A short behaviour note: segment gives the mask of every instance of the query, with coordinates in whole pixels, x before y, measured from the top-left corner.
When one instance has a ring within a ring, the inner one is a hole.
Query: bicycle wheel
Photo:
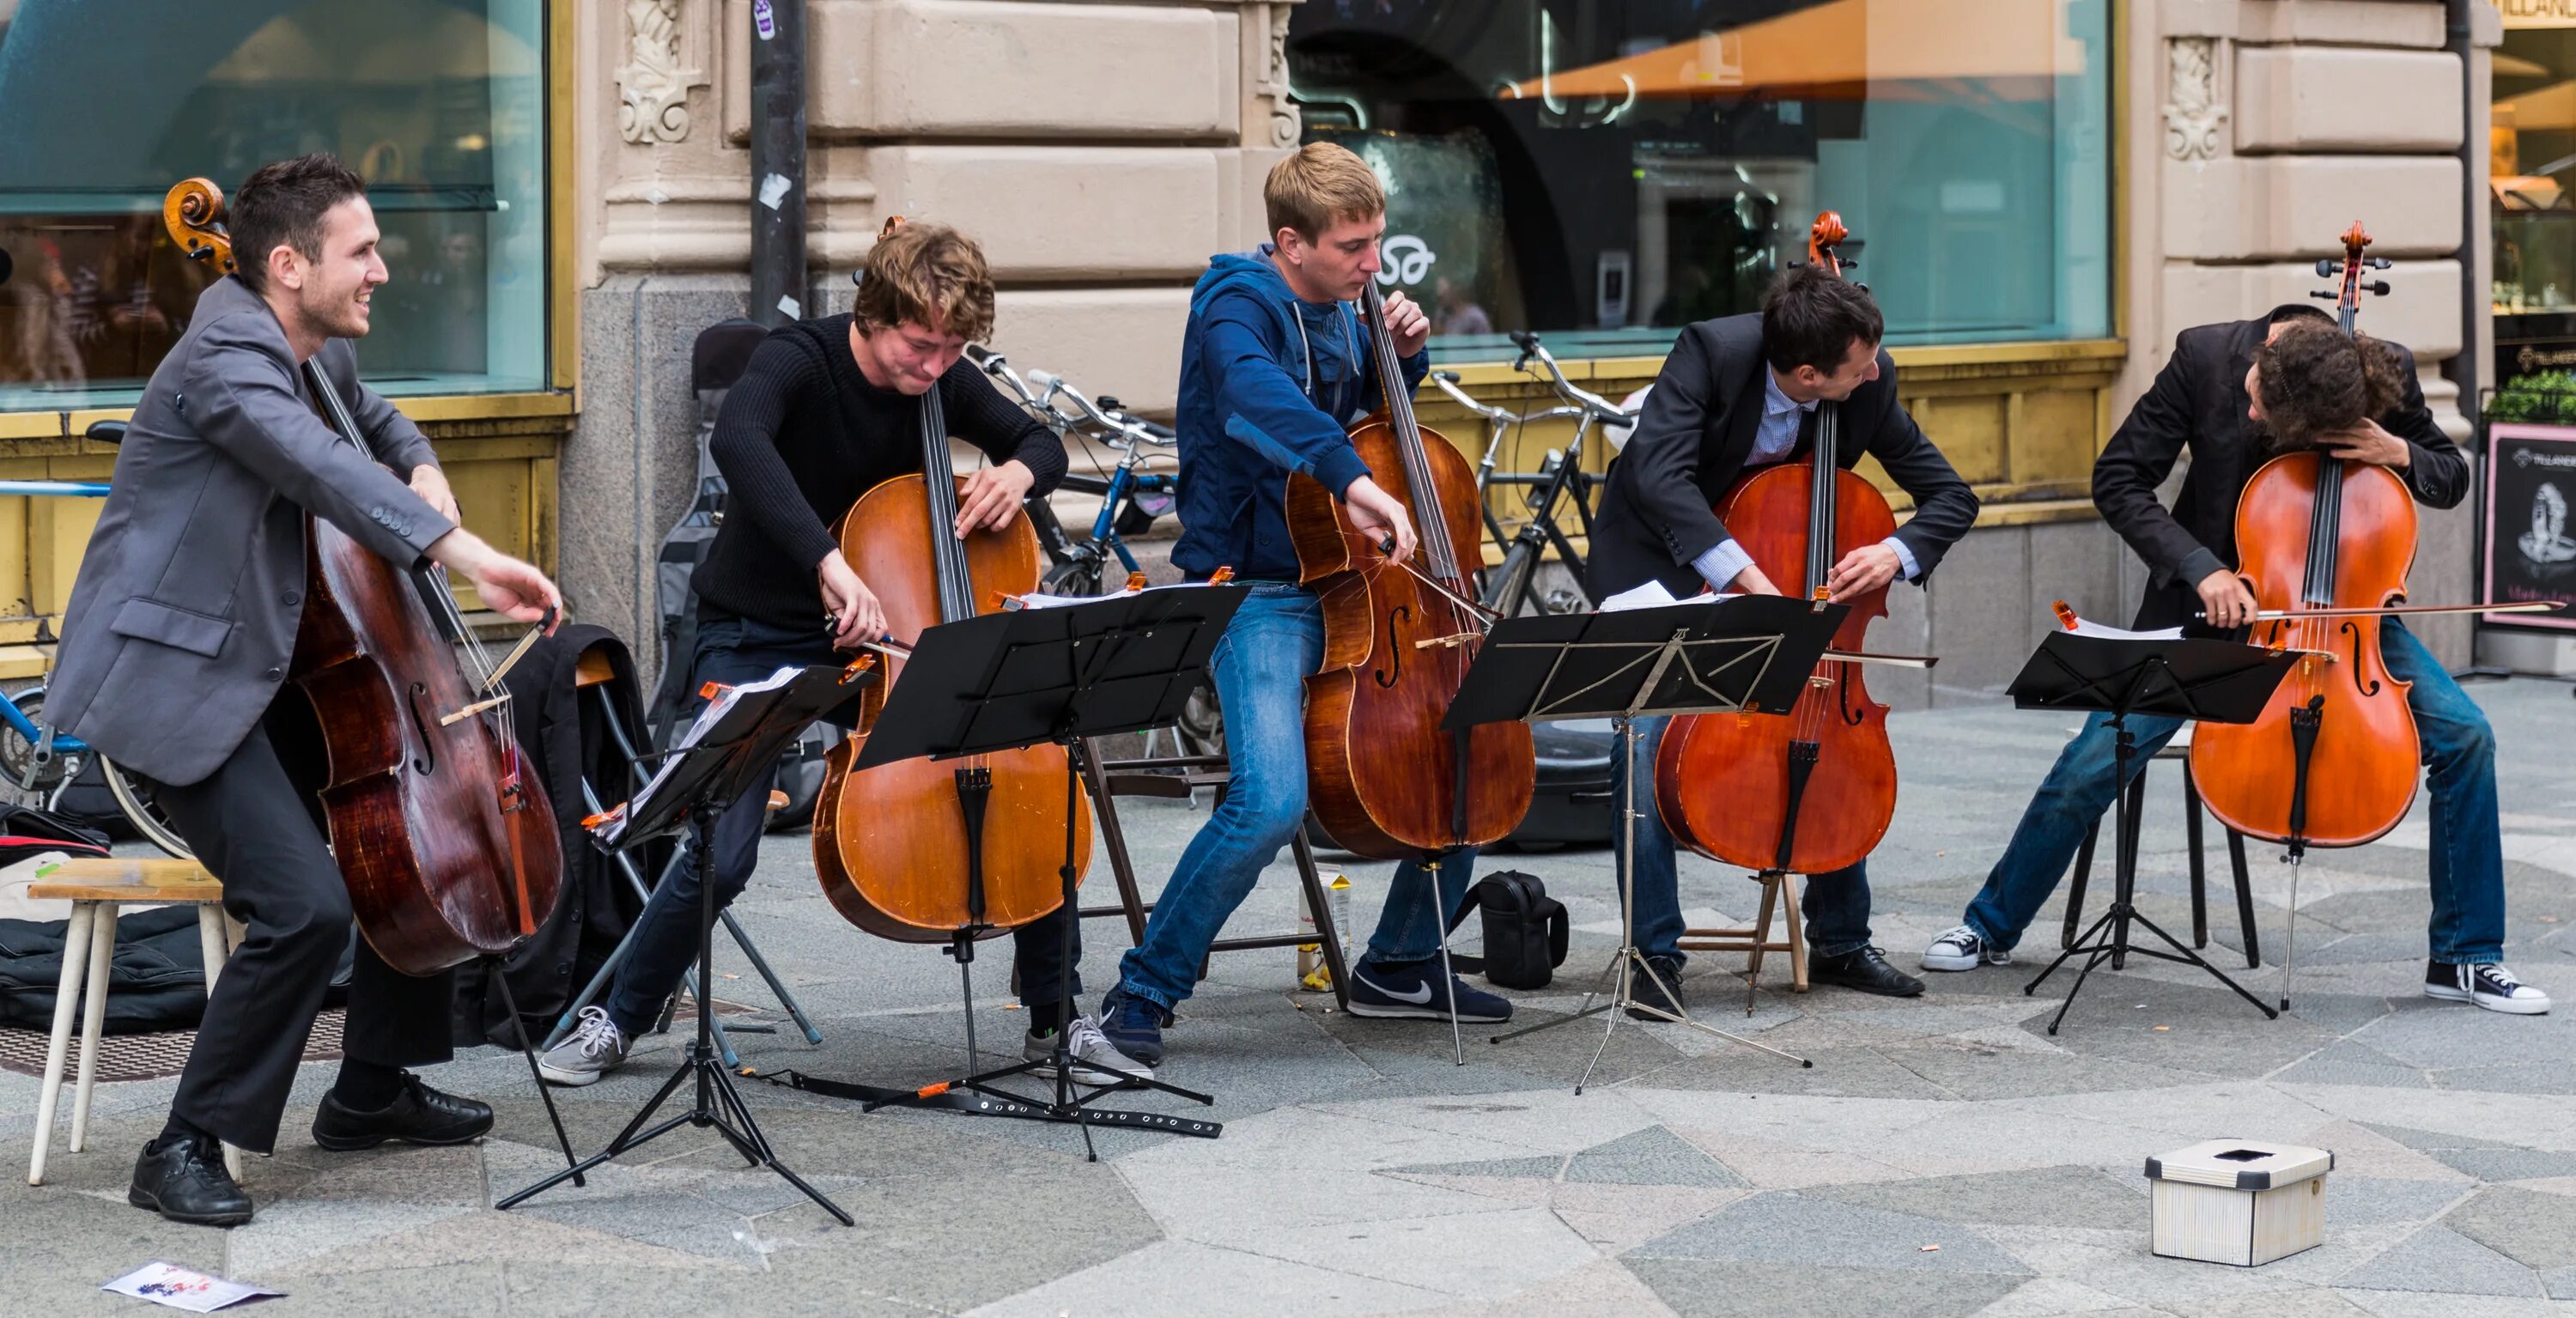
[[[1070,597],[1096,596],[1102,593],[1102,563],[1097,557],[1078,557],[1053,567],[1042,575],[1039,588],[1042,593]]]
[[[173,858],[194,859],[192,850],[152,799],[144,782],[104,756],[99,756],[102,775],[119,807],[143,838]]]

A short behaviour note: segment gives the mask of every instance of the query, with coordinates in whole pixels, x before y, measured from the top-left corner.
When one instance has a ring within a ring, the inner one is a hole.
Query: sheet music
[[[1685,598],[1676,597],[1658,580],[1650,580],[1644,584],[1603,600],[1598,611],[1605,613],[1670,606],[1680,604],[1709,604],[1738,597],[1734,592],[1701,592]]]
[[[2169,628],[2142,631],[2119,628],[2080,618],[2073,627],[2065,629],[2072,634],[2116,640],[2145,641],[2179,640],[2182,636],[2182,628],[2178,626]]]
[[[614,845],[622,835],[627,820],[640,814],[682,759],[678,752],[695,746],[745,695],[782,688],[804,673],[802,665],[781,666],[769,677],[724,688],[711,698],[665,756],[643,788],[592,830],[602,841]]]
[[[1207,582],[1184,582],[1157,586],[1148,586],[1142,590],[1124,589],[1099,595],[1071,596],[1033,592],[1013,597],[1006,603],[1006,607],[1025,609],[1039,609],[1075,606],[1133,597],[1143,594],[1174,590],[1190,590],[1207,588]]]

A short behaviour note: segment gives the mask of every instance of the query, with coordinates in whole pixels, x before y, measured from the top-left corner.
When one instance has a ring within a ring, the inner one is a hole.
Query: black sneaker
[[[2552,1002],[2545,991],[2518,982],[2510,969],[2498,963],[2451,964],[2429,961],[2424,994],[2436,1000],[2469,1002],[2484,1009],[2510,1014],[2527,1015],[2547,1014]]]
[[[1379,964],[1364,959],[1353,968],[1347,1009],[1351,1015],[1368,1018],[1449,1020],[1454,1009],[1458,1022],[1487,1024],[1507,1022],[1512,1016],[1512,1005],[1501,996],[1473,988],[1454,976],[1441,977],[1437,960],[1398,966]]]
[[[1144,1065],[1148,1072],[1163,1061],[1165,1053],[1161,1031],[1171,1023],[1171,1013],[1149,999],[1129,994],[1123,986],[1111,989],[1104,998],[1098,1023],[1100,1031],[1117,1052]]]
[[[1810,958],[1809,975],[1811,982],[1836,985],[1881,996],[1908,997],[1922,994],[1926,988],[1922,981],[1897,969],[1886,960],[1880,948],[1867,946],[1834,957],[1816,956]]]
[[[1670,1020],[1683,1014],[1680,982],[1683,960],[1674,956],[1649,956],[1644,958],[1646,971],[1631,973],[1630,992],[1635,1005],[1628,1008],[1627,1013],[1631,1018],[1650,1021]],[[1646,1008],[1661,1008],[1663,1014]]]
[[[341,1102],[335,1089],[323,1097],[311,1131],[315,1142],[328,1151],[355,1151],[394,1141],[433,1146],[463,1144],[488,1133],[493,1123],[493,1110],[482,1102],[438,1091],[406,1071],[402,1091],[384,1108],[371,1112],[355,1110]]]
[[[253,1215],[253,1202],[226,1171],[219,1142],[204,1136],[163,1136],[144,1146],[128,1192],[129,1204],[160,1213],[167,1220],[186,1224],[228,1227],[249,1223]]]

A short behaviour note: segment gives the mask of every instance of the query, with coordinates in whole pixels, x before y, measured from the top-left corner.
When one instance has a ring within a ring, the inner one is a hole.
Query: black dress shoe
[[[127,1197],[133,1206],[156,1211],[168,1220],[189,1224],[228,1227],[250,1222],[253,1214],[253,1202],[226,1171],[219,1142],[199,1136],[164,1136],[144,1146]]]
[[[406,1072],[402,1091],[388,1106],[376,1111],[358,1111],[342,1103],[335,1089],[322,1099],[312,1130],[316,1143],[330,1151],[351,1151],[373,1147],[392,1140],[421,1145],[452,1145],[468,1142],[487,1133],[493,1124],[493,1110],[482,1102],[440,1092]]]
[[[1683,964],[1677,957],[1652,956],[1644,958],[1644,970],[1631,972],[1630,996],[1637,1005],[1626,1009],[1632,1019],[1652,1021],[1668,1021],[1683,1014],[1679,983]],[[1665,1015],[1644,1008],[1661,1008]]]
[[[1883,996],[1906,997],[1920,995],[1926,989],[1923,981],[1892,966],[1877,947],[1863,947],[1852,952],[1832,957],[1812,957],[1809,966],[1809,977],[1812,982],[1836,985]]]

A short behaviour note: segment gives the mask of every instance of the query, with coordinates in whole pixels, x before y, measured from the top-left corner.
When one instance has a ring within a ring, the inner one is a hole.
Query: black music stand
[[[1069,1046],[1078,904],[1076,823],[1084,739],[1170,725],[1179,717],[1248,588],[1214,586],[1164,588],[1074,605],[1010,610],[928,628],[919,637],[854,767],[862,769],[923,756],[946,759],[1054,742],[1067,751],[1066,826],[1060,878],[1065,915],[1062,1021],[1050,1056],[911,1090],[824,1080],[790,1071],[772,1079],[799,1089],[863,1101],[865,1111],[893,1105],[1078,1125],[1090,1160],[1098,1160],[1089,1129],[1093,1124],[1217,1138],[1223,1124],[1156,1113],[1094,1108],[1088,1105],[1110,1091],[1144,1087],[1209,1105],[1214,1097],[1139,1075],[1077,1097]],[[993,1083],[1052,1066],[1056,1079],[1052,1099],[1034,1099],[995,1088]],[[969,912],[980,919],[981,871],[969,861]],[[966,994],[970,1070],[974,1065],[971,979]],[[968,809],[969,828],[980,827],[980,808]],[[968,798],[967,770],[960,770],[961,803]]]
[[[2136,744],[2124,718],[2134,713],[2221,723],[2248,723],[2258,719],[2278,684],[2303,655],[2208,638],[2111,637],[2060,631],[2049,634],[2008,689],[2020,708],[2108,712],[2115,735],[2115,897],[2103,914],[2024,988],[2029,996],[2069,959],[2082,952],[2086,962],[2047,1031],[2054,1036],[2092,969],[2107,959],[2120,970],[2131,953],[2199,967],[2272,1019],[2279,1014],[2219,969],[2133,908],[2142,797],[2126,791]],[[2133,923],[2146,929],[2172,951],[2131,944],[2128,931]]]
[[[689,826],[696,830],[701,865],[712,863],[711,839],[720,814],[748,791],[764,789],[781,753],[806,727],[854,698],[859,683],[875,677],[860,666],[815,665],[780,686],[743,694],[692,742],[674,751],[608,841],[594,829],[593,842],[608,850],[628,850]],[[781,1162],[734,1087],[712,1039],[711,953],[715,911],[713,876],[702,872],[698,948],[697,1033],[681,1064],[615,1139],[598,1154],[497,1202],[502,1211],[684,1125],[713,1128],[751,1164],[768,1167],[848,1227],[855,1219]],[[697,1080],[695,1105],[647,1131],[643,1127],[684,1082]]]
[[[1489,633],[1443,725],[1457,729],[1486,722],[1608,716],[1619,724],[1621,753],[1633,764],[1636,717],[1671,714],[1782,711],[1793,705],[1849,607],[1773,596],[1739,596],[1713,602],[1580,615],[1552,615],[1504,620]],[[1636,775],[1630,773],[1622,803],[1623,943],[1575,1014],[1490,1038],[1494,1044],[1607,1011],[1610,1023],[1574,1091],[1587,1084],[1626,1010],[1643,1012],[1810,1067],[1805,1059],[1633,998],[1630,985],[1646,963],[1634,940],[1633,906]],[[1608,1000],[1593,1006],[1606,984],[1612,988]]]

